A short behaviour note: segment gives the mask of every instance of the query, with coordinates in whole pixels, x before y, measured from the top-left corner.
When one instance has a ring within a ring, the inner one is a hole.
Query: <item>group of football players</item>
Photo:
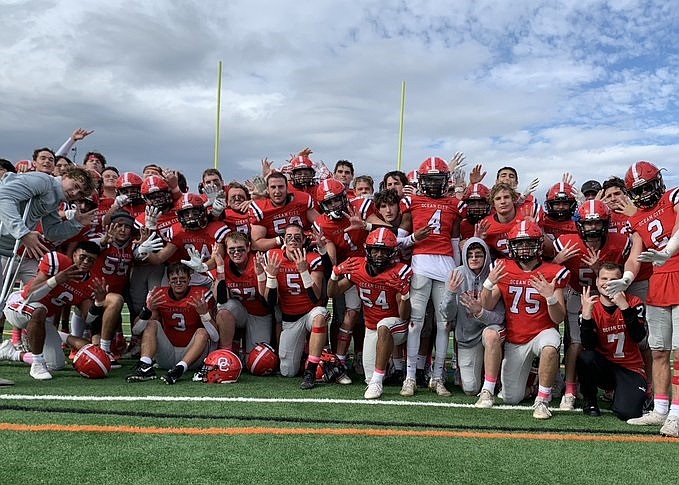
[[[149,163],[139,173],[118,171],[98,152],[89,152],[79,167],[66,157],[73,145],[92,133],[78,128],[57,152],[40,147],[29,162],[0,161],[0,243],[4,280],[2,301],[12,337],[0,344],[0,359],[26,362],[34,379],[45,380],[65,365],[65,352],[97,346],[101,353],[86,352],[98,367],[102,359],[115,368],[122,357],[139,359],[127,382],[155,380],[158,366],[166,371],[160,378],[173,385],[189,370],[202,382],[235,382],[244,364],[256,376],[276,372],[288,378],[302,374],[301,389],[312,389],[318,381],[351,384],[350,368],[366,382],[365,399],[379,399],[388,383],[399,385],[405,398],[426,387],[440,396],[450,396],[446,359],[452,331],[457,382],[466,394],[477,395],[476,408],[491,408],[497,395],[510,404],[534,397],[533,417],[548,420],[553,393],[562,397],[558,408],[572,411],[579,397],[584,414],[599,417],[598,393],[602,389],[615,415],[633,425],[658,425],[662,434],[679,438],[679,277],[678,189],[666,190],[660,168],[646,160],[631,164],[624,177],[587,182],[578,188],[569,173],[554,181],[543,200],[536,197],[537,178],[520,193],[518,174],[512,166],[498,169],[495,182],[488,183],[482,165],[475,165],[466,178],[462,153],[449,161],[431,156],[411,172],[389,171],[377,185],[370,176],[355,176],[353,163],[340,159],[331,171],[305,148],[277,170],[267,158],[262,161],[262,175],[244,182],[226,182],[217,169],[204,170],[197,192],[190,192],[181,173]],[[122,306],[129,308],[132,334],[128,342],[122,332]],[[562,335],[565,348],[561,374]]]

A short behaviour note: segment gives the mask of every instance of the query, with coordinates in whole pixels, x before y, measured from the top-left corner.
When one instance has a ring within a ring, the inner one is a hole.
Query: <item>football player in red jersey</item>
[[[308,148],[302,151],[290,161],[291,168],[290,179],[290,186],[291,192],[297,191],[306,193],[316,202],[315,198],[318,184],[314,163],[309,157],[312,152]]]
[[[49,370],[61,370],[64,366],[64,354],[61,346],[68,334],[60,336],[52,322],[52,318],[60,307],[69,304],[79,307],[87,322],[93,324],[92,335],[101,335],[100,346],[109,354],[114,368],[121,367],[110,353],[111,339],[117,325],[124,299],[119,294],[108,292],[106,282],[98,278],[91,278],[91,272],[100,253],[98,244],[88,241],[81,241],[73,252],[72,259],[60,253],[54,252],[46,253],[40,261],[38,274],[27,286],[9,296],[4,313],[12,325],[27,329],[32,354],[25,354],[23,360],[31,365],[30,376],[36,379],[45,380],[53,378]]]
[[[575,196],[576,191],[572,185],[561,182],[552,186],[546,194],[545,207],[546,211],[542,226],[545,233],[553,240],[564,234],[577,234],[578,230],[574,221],[573,217],[577,209],[577,202]]]
[[[577,365],[581,391],[584,399],[583,412],[591,416],[601,415],[597,402],[597,387],[615,390],[612,411],[622,420],[640,417],[647,395],[646,391],[647,383],[643,359],[638,344],[646,336],[645,321],[645,306],[639,297],[618,292],[609,297],[605,287],[607,282],[621,277],[623,272],[622,266],[614,263],[603,263],[599,268],[596,284],[599,296],[593,295],[589,287],[584,288],[581,298],[582,310],[580,322],[582,342],[585,349],[578,358]]]
[[[199,286],[190,286],[191,270],[181,263],[171,263],[168,268],[169,287],[156,287],[149,293],[146,303],[134,325],[135,333],[142,333],[141,356],[133,373],[127,376],[127,382],[136,382],[156,379],[156,373],[153,365],[154,357],[160,367],[169,371],[161,378],[168,384],[175,384],[188,369],[198,369],[220,338],[212,316],[214,301],[211,291]]]
[[[475,225],[491,214],[491,206],[488,200],[491,191],[483,184],[477,183],[467,186],[462,195],[460,211],[459,227],[457,231],[461,240],[465,240],[475,235]]]
[[[320,256],[316,253],[307,253],[304,247],[304,230],[299,224],[289,224],[285,229],[283,237],[285,242],[285,249],[272,249],[267,252],[265,269],[267,277],[265,295],[271,308],[278,302],[282,313],[282,330],[279,341],[280,370],[283,376],[292,377],[298,373],[307,333],[310,333],[307,365],[305,370],[301,389],[310,389],[314,387],[316,378],[316,371],[327,336],[327,317],[328,313],[323,300],[323,274]]]
[[[367,387],[364,395],[365,399],[378,399],[384,390],[382,384],[394,346],[405,343],[407,339],[408,320],[410,315],[409,289],[412,272],[409,266],[403,263],[394,263],[397,247],[397,239],[388,228],[380,228],[371,232],[366,239],[365,246],[366,257],[351,257],[334,267],[328,286],[328,296],[334,297],[355,286],[363,304],[366,330],[363,354],[363,365]]]
[[[674,254],[663,266],[654,267],[649,283],[647,301],[647,321],[649,330],[648,341],[653,354],[652,379],[654,394],[654,410],[640,417],[627,420],[632,425],[662,425],[660,431],[663,435],[679,437],[679,255]],[[625,264],[625,271],[622,278],[607,282],[607,287],[609,294],[625,291],[638,273],[640,268],[639,256],[643,250],[662,250],[679,227],[679,187],[666,191],[660,169],[650,162],[642,161],[632,164],[625,176],[626,187],[632,201],[638,210],[629,220],[632,230],[632,251]],[[673,351],[675,360],[673,372],[670,366],[670,355]],[[673,396],[670,406],[670,389]]]
[[[250,235],[250,214],[248,211],[251,201],[251,197],[247,188],[243,185],[237,182],[230,182],[223,193],[223,199],[220,193],[212,206],[212,217],[223,220],[231,232],[240,232]]]
[[[401,396],[413,396],[417,387],[416,376],[418,359],[425,359],[419,353],[421,332],[429,299],[433,301],[437,329],[435,345],[436,350],[432,375],[429,384],[430,389],[441,396],[451,395],[444,385],[445,379],[443,373],[450,331],[446,318],[439,309],[448,279],[455,265],[452,254],[460,249],[454,248],[451,240],[455,222],[458,217],[458,198],[446,196],[450,174],[448,164],[440,157],[430,157],[421,164],[418,171],[418,177],[421,194],[404,197],[401,202],[401,213],[410,212],[412,216],[413,233],[427,226],[431,228],[429,236],[414,247],[412,261],[413,276],[411,288],[412,312],[407,345],[407,374],[402,387]]]
[[[575,215],[578,234],[563,234],[555,242],[555,247],[558,253],[552,262],[564,265],[570,272],[569,284],[566,301],[569,342],[566,352],[565,365],[565,375],[566,389],[560,404],[560,410],[574,410],[576,394],[576,365],[577,357],[582,348],[578,320],[581,307],[581,295],[584,287],[593,285],[596,277],[596,273],[602,262],[624,263],[631,249],[631,242],[627,236],[617,233],[609,233],[610,211],[606,205],[599,200],[592,199],[584,202]]]
[[[542,261],[543,232],[536,223],[529,221],[518,221],[508,234],[508,243],[510,258],[497,260],[483,286],[481,297],[483,308],[493,310],[501,297],[506,309],[506,342],[501,374],[503,400],[512,405],[524,399],[527,380],[533,359],[539,356],[540,360],[538,372],[539,390],[535,400],[533,418],[546,420],[552,416],[548,406],[559,363],[560,334],[557,326],[564,320],[566,313],[563,290],[568,281],[569,271],[560,265]]]
[[[300,192],[288,193],[287,181],[286,176],[279,172],[273,172],[266,177],[269,198],[255,201],[250,204],[251,218],[251,234],[253,250],[264,251],[282,246],[284,229],[288,224],[297,224],[305,230],[309,229],[318,216],[318,212],[314,209],[314,202],[308,194]]]
[[[257,255],[250,252],[250,242],[246,234],[238,232],[232,232],[226,235],[224,242],[228,259],[224,262],[219,251],[212,251],[216,264],[215,293],[217,297],[217,309],[216,320],[220,335],[219,348],[231,349],[236,327],[245,329],[245,353],[247,362],[247,354],[259,343],[270,343],[272,339],[272,316],[263,295],[266,275]]]
[[[127,212],[135,219],[145,212],[146,202],[142,194],[143,179],[134,172],[123,172],[118,178],[116,182],[116,194],[115,199],[102,219],[103,226],[108,226],[112,214],[120,210]]]

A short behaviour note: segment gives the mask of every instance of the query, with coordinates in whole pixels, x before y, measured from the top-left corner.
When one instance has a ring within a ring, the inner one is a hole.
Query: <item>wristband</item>
[[[401,296],[401,300],[404,301],[409,300],[410,298],[410,293],[408,292],[402,295]]]
[[[280,236],[280,235],[276,237],[276,245],[279,246],[283,246],[283,244],[284,240],[282,236]]]
[[[546,298],[546,301],[549,306],[552,306],[557,304],[558,302],[558,298],[554,295],[551,296]]]
[[[220,265],[216,267],[217,271],[217,273],[222,274],[224,274],[225,270],[225,269],[224,265]]]
[[[200,320],[201,318],[202,323],[212,323],[212,318],[210,314],[208,313],[200,315]]]
[[[304,288],[309,289],[307,288],[312,288],[314,283],[312,278],[308,270],[307,270],[300,272],[300,274]]]
[[[635,274],[631,271],[627,270],[629,271],[624,271],[622,278],[627,284],[630,284],[635,278]]]
[[[494,290],[497,286],[496,284],[492,283],[492,282],[488,277],[484,282],[482,286],[486,289],[490,291]]]
[[[49,288],[54,289],[58,284],[57,280],[55,276],[51,276],[46,282],[46,284]]]
[[[152,315],[152,311],[147,307],[144,305],[141,310],[139,314],[139,319],[142,320],[146,320],[150,319]]]
[[[257,277],[258,282],[261,282],[266,281],[267,277],[266,273],[260,273],[262,274],[258,274]]]
[[[415,238],[415,236],[416,235],[412,234],[408,236],[410,239],[413,245],[414,244],[417,242]]]
[[[273,278],[268,275],[267,274],[266,287],[267,288],[271,289],[275,289],[278,287],[278,283],[276,278]]]

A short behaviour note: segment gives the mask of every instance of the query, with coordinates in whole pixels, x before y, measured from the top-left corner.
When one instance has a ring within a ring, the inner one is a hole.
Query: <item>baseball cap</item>
[[[597,193],[602,189],[602,185],[597,181],[595,180],[589,180],[584,183],[581,188],[581,193],[585,194],[589,192],[593,192]]]
[[[125,224],[129,226],[134,227],[135,220],[127,211],[120,210],[111,215],[111,219],[110,220],[112,224],[121,223]]]
[[[0,167],[8,172],[16,173],[16,169],[12,163],[8,160],[4,159],[0,159]]]

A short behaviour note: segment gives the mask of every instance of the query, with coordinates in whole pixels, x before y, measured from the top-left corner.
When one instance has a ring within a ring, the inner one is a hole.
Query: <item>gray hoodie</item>
[[[483,330],[490,325],[503,325],[505,317],[505,308],[501,299],[494,310],[490,311],[484,309],[478,319],[469,314],[466,308],[458,303],[458,293],[452,293],[447,287],[440,308],[446,317],[448,322],[456,321],[455,336],[459,347],[467,348],[476,346],[481,340]],[[459,293],[471,291],[479,295],[482,290],[482,286],[490,271],[491,258],[488,246],[482,239],[475,237],[468,238],[462,248],[462,264],[453,271],[463,274],[464,280],[460,288]],[[468,248],[473,243],[480,243],[486,255],[484,266],[478,276],[469,267],[466,255]]]

